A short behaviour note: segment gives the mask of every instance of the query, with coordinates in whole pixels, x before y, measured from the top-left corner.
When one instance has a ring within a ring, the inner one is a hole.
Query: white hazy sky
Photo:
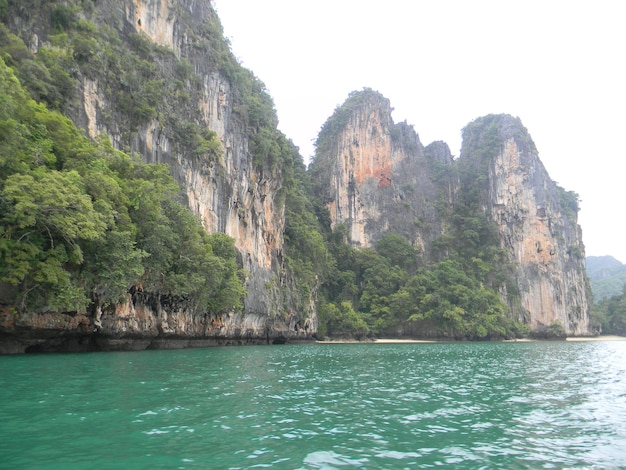
[[[280,129],[298,146],[306,162],[313,154],[313,143],[323,123],[351,92],[369,86],[390,99],[395,123],[405,120],[414,126],[424,146],[437,139],[447,142],[456,157],[460,152],[462,128],[473,119],[491,113],[506,113],[518,116],[529,131],[551,178],[568,190],[577,191],[582,202],[579,217],[588,256],[611,255],[626,263],[626,189],[626,153],[624,143],[626,124],[626,2],[619,0],[553,1],[519,0],[313,0],[213,0],[236,58],[264,82],[276,105]]]

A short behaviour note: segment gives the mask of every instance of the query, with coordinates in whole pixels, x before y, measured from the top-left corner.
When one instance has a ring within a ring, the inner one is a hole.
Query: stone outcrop
[[[454,162],[445,143],[435,142],[424,149],[412,128],[392,123],[390,102],[377,93],[367,89],[351,95],[322,128],[312,169],[318,194],[329,208],[333,226],[346,225],[348,242],[358,247],[373,247],[380,236],[388,231],[402,234],[418,248],[422,249],[423,263],[433,259],[432,242],[446,233],[450,225],[449,216],[462,195],[471,192],[478,194],[482,210],[495,222],[501,246],[507,251],[512,270],[512,285],[501,289],[501,296],[514,316],[538,333],[558,323],[568,335],[590,335],[588,291],[581,230],[577,223],[577,196],[560,188],[551,180],[539,159],[533,142],[519,120],[508,115],[488,116],[470,123],[465,129],[461,157]]]
[[[367,89],[352,95],[347,102],[349,111],[347,116],[339,116],[338,123],[331,118],[322,130],[317,145],[317,155],[311,166],[317,193],[321,195],[329,210],[333,228],[341,224],[346,225],[348,242],[357,247],[372,247],[385,232],[402,233],[418,250],[426,252],[429,242],[440,233],[434,202],[439,191],[431,179],[429,165],[422,145],[413,128],[405,123],[395,124],[391,117],[392,109],[388,100],[375,91]],[[438,154],[437,158],[447,158]]]
[[[219,331],[199,323],[191,314],[173,313],[179,327],[172,330],[162,318],[165,307],[148,302],[147,324],[137,316],[131,337],[145,336],[151,345],[155,336],[198,339],[231,337],[235,341],[266,341],[273,338],[301,337],[301,332],[284,328],[290,323],[309,326],[308,337],[316,333],[317,321],[315,308],[295,314],[279,287],[289,282],[283,254],[284,204],[279,194],[282,187],[281,169],[255,163],[249,135],[257,130],[249,128],[241,115],[241,92],[216,62],[215,48],[230,54],[210,0],[101,0],[96,7],[85,8],[86,19],[102,27],[111,28],[128,49],[137,38],[147,38],[164,49],[154,64],[160,76],[182,87],[183,101],[175,102],[168,98],[161,103],[156,117],[147,122],[131,123],[112,100],[106,77],[98,72],[77,75],[79,102],[66,111],[70,118],[92,138],[107,134],[115,147],[141,157],[146,163],[166,163],[181,187],[190,207],[199,217],[208,233],[221,232],[234,238],[240,266],[245,275],[246,291],[243,314],[229,316]],[[40,11],[17,11],[8,24],[20,34],[34,53],[52,34],[49,7],[43,5]],[[175,126],[182,122],[215,133],[220,148],[216,155],[191,155]],[[118,314],[126,321],[144,310],[135,308],[128,310],[131,303],[119,305],[111,320]],[[99,337],[127,334],[104,322]],[[37,329],[35,316],[22,316],[22,331]],[[187,79],[181,80],[177,68],[185,66]],[[223,60],[236,65],[236,59],[231,56]]]
[[[509,252],[521,304],[520,319],[536,330],[557,322],[571,335],[589,335],[589,308],[584,260],[585,256],[581,230],[577,222],[577,204],[576,195],[565,191],[550,179],[538,156],[537,151],[528,133],[519,119],[506,115],[482,117],[481,129],[463,149],[461,158],[470,160],[484,158],[478,150],[483,144],[490,126],[497,131],[498,150],[487,160],[488,187],[483,196],[484,208],[496,224],[504,248]],[[505,295],[512,309],[516,307],[511,302],[512,292]]]
[[[190,207],[199,216],[207,232],[223,232],[234,238],[244,271],[248,272],[245,308],[247,313],[264,314],[281,311],[283,307],[275,290],[270,287],[281,267],[283,246],[284,208],[277,201],[281,185],[281,175],[254,165],[247,130],[234,112],[235,103],[230,81],[220,73],[207,56],[211,51],[200,47],[196,33],[205,22],[219,22],[208,0],[133,0],[103,1],[99,7],[101,17],[118,30],[122,39],[133,33],[147,36],[155,43],[172,50],[178,58],[183,57],[190,63],[201,86],[189,89],[191,109],[172,109],[171,113],[180,115],[217,134],[223,153],[216,161],[199,158],[190,158],[181,148],[181,143],[172,138],[172,130],[158,118],[140,126],[130,137],[129,150],[140,154],[147,163],[166,163],[183,189]],[[111,136],[116,146],[123,148],[127,137],[118,125],[121,119],[110,122],[100,118],[106,112],[113,112],[100,83],[85,77],[83,83],[82,109],[73,119],[87,129],[92,138],[103,132]],[[160,64],[166,77],[170,73],[168,63]]]
[[[65,352],[115,350],[169,349],[187,347],[259,344],[277,344],[310,340],[311,333],[318,328],[310,319],[303,321],[296,315],[279,318],[261,314],[245,314],[199,315],[186,309],[181,305],[164,304],[134,293],[127,301],[92,316],[78,314],[51,312],[45,314],[37,313],[18,313],[14,311],[0,309],[0,354],[14,354],[28,352]]]

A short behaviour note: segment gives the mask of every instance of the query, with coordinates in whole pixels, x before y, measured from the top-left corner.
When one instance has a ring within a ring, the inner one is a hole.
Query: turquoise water
[[[425,468],[441,466],[460,468],[519,468],[626,467],[626,342],[545,342],[537,343],[474,343],[446,344],[257,346],[161,351],[12,356],[0,357],[0,467],[9,469],[156,468]]]

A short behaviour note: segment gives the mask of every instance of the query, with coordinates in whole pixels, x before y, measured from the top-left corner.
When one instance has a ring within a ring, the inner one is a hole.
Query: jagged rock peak
[[[388,99],[372,89],[367,88],[351,93],[346,100],[323,125],[316,143],[316,155],[310,167],[313,178],[315,191],[329,209],[332,225],[346,225],[349,243],[359,247],[370,247],[386,232],[399,233],[416,246],[422,248],[425,242],[423,235],[414,229],[413,224],[416,217],[432,218],[432,204],[423,202],[435,200],[435,189],[429,176],[429,171],[423,147],[414,128],[405,122],[395,124],[391,116],[393,110]]]
[[[443,164],[452,165],[454,159],[449,147],[448,144],[443,141],[434,141],[424,148],[424,152],[427,157],[432,159]]]
[[[511,139],[515,140],[518,147],[521,151],[537,154],[537,149],[528,131],[523,125],[519,117],[514,117],[508,114],[491,114],[477,118],[464,127],[462,134],[463,144],[461,154],[462,157],[478,146],[485,150],[495,151],[497,146]]]
[[[378,117],[381,125],[387,129],[392,125],[391,114],[392,110],[389,100],[379,93],[370,88],[364,88],[363,90],[351,92],[345,102],[335,108],[334,112],[323,125],[318,136],[315,143],[316,151],[316,157],[333,151],[332,145],[337,143],[336,140],[337,135],[341,132],[349,125],[355,127],[354,120],[361,116],[369,116],[373,113]]]

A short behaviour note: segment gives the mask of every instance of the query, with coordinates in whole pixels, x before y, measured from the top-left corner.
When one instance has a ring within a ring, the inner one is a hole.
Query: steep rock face
[[[499,294],[513,316],[539,333],[558,323],[568,335],[590,335],[588,292],[581,230],[577,223],[577,196],[560,188],[549,177],[539,159],[533,142],[519,120],[506,115],[481,118],[465,127],[461,157],[454,161],[445,142],[434,142],[424,149],[413,130],[405,125],[392,123],[390,102],[377,93],[367,89],[362,92],[353,93],[325,124],[318,139],[316,157],[311,166],[316,191],[328,207],[333,225],[345,224],[349,241],[356,247],[372,247],[385,232],[399,233],[422,250],[422,262],[426,264],[463,252],[461,239],[454,241],[456,222],[464,217],[486,217],[494,222],[500,245],[506,251],[511,268],[509,282],[501,285]],[[438,239],[442,241],[437,247],[432,242]]]
[[[496,224],[503,248],[509,252],[519,293],[509,292],[502,295],[513,309],[518,298],[521,305],[520,318],[533,329],[540,330],[557,321],[569,335],[589,335],[589,309],[584,261],[584,249],[581,230],[577,223],[577,203],[575,194],[566,192],[550,179],[538,156],[533,142],[519,120],[507,115],[481,117],[465,129],[461,159],[483,167],[488,179],[482,201],[484,208]]]
[[[404,235],[414,246],[423,249],[439,231],[431,225],[436,223],[436,213],[433,203],[438,191],[431,180],[423,147],[415,131],[405,123],[395,124],[391,117],[392,109],[388,100],[376,92],[368,89],[354,93],[326,124],[318,138],[316,159],[311,166],[317,188],[317,193],[321,195],[329,210],[333,227],[341,224],[346,225],[349,243],[357,247],[371,247],[385,233],[390,231]]]
[[[192,65],[200,84],[191,101],[196,107],[191,110],[173,110],[174,113],[188,114],[204,128],[214,131],[222,144],[223,154],[217,161],[189,158],[172,139],[168,126],[156,119],[139,127],[130,139],[130,151],[140,153],[148,163],[167,163],[185,191],[191,209],[199,215],[208,232],[223,232],[234,238],[236,247],[241,254],[243,269],[250,274],[247,281],[246,312],[264,315],[281,309],[277,294],[268,288],[280,267],[283,246],[284,212],[282,205],[277,203],[277,194],[281,187],[280,175],[260,169],[253,164],[246,130],[233,112],[234,102],[230,82],[204,57],[208,51],[199,49],[193,34],[203,22],[217,20],[208,0],[139,0],[113,1],[102,1],[103,16],[120,31],[121,36],[130,32],[147,35],[155,43],[172,49],[177,56],[184,56]],[[85,77],[83,97],[85,126],[93,137],[102,132],[109,133],[120,148],[124,145],[124,135],[116,126],[110,128],[98,118],[107,108],[106,97],[98,84]]]
[[[127,76],[111,76],[107,67],[86,72],[74,71],[79,100],[63,111],[92,138],[106,133],[117,148],[140,156],[146,163],[166,163],[181,187],[190,207],[199,217],[207,232],[223,232],[234,238],[247,289],[243,314],[230,316],[218,336],[240,337],[242,331],[262,342],[267,336],[299,338],[293,325],[308,325],[308,336],[315,333],[317,320],[314,308],[296,313],[284,300],[290,298],[281,291],[288,282],[284,260],[284,203],[281,199],[282,179],[281,168],[255,161],[250,136],[259,132],[258,120],[255,128],[250,127],[249,107],[234,75],[253,77],[250,72],[241,70],[225,43],[217,16],[209,0],[99,0],[96,6],[86,5],[79,18],[96,24],[105,35],[123,43],[123,48],[137,50],[142,59],[148,55],[142,41],[148,40],[162,48],[138,63],[149,72],[123,69]],[[52,5],[44,5],[38,10],[16,9],[11,11],[8,23],[34,53],[53,33],[50,17]],[[137,119],[121,110],[120,97],[110,91],[116,87],[141,88],[147,78],[159,78],[163,87],[153,118]],[[215,336],[215,332],[199,326],[188,311],[178,321],[183,327],[173,333],[167,326],[159,330],[160,337],[202,338]],[[212,132],[219,143],[219,150],[202,152],[190,148],[187,129]],[[149,318],[159,319],[163,307],[148,301]],[[98,60],[125,67],[104,51],[98,51]],[[121,332],[104,324],[97,334],[112,337]],[[22,327],[36,330],[37,319],[24,317]],[[152,327],[137,319],[137,325],[144,325],[147,337],[152,338]],[[138,326],[132,331],[135,338],[143,334]],[[129,305],[121,304],[117,310],[126,312]],[[126,317],[135,315],[141,310],[131,309]],[[153,326],[162,320],[151,320]]]
[[[173,109],[169,111],[216,133],[222,147],[220,159],[191,158],[174,137],[169,121],[159,118],[140,124],[129,134],[125,128],[127,119],[116,110],[105,92],[107,83],[97,77],[84,75],[80,76],[81,106],[70,117],[93,138],[102,133],[108,133],[116,147],[140,154],[147,163],[166,163],[183,188],[190,206],[200,217],[208,232],[223,232],[233,237],[240,253],[244,270],[251,274],[248,279],[247,312],[264,313],[280,309],[277,296],[266,287],[280,267],[283,245],[284,209],[276,200],[281,186],[280,175],[255,166],[252,160],[247,131],[233,111],[235,105],[230,83],[207,57],[206,38],[200,36],[201,24],[219,21],[208,0],[106,0],[98,2],[98,10],[90,20],[104,22],[117,31],[123,42],[134,34],[144,37],[186,59],[194,71],[188,79],[189,106],[184,109]],[[40,45],[48,33],[43,26],[46,22],[42,21],[31,38],[31,49]],[[162,68],[164,76],[173,75],[176,59],[155,64]],[[23,21],[14,21],[18,25],[25,26]],[[105,115],[113,115],[115,119],[107,119]]]

